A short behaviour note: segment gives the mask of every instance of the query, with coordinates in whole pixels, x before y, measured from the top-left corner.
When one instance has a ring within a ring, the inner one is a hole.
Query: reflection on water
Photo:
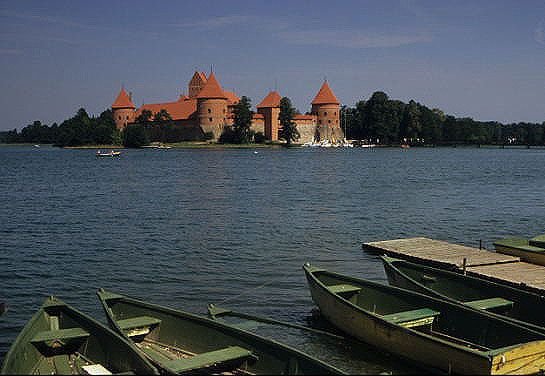
[[[492,247],[492,240],[510,235],[535,236],[545,229],[545,206],[543,200],[545,150],[460,149],[325,149],[261,150],[257,155],[251,150],[127,150],[117,159],[96,159],[93,150],[61,150],[54,148],[0,147],[0,283],[0,301],[7,301],[10,310],[0,318],[0,359],[4,356],[18,332],[46,297],[53,294],[105,322],[94,291],[100,287],[197,313],[206,313],[207,302],[221,303],[246,312],[304,324],[314,308],[301,267],[307,261],[343,273],[385,282],[381,263],[376,258],[361,251],[361,242],[406,237],[423,236],[476,246],[481,238],[485,246]],[[378,361],[379,356],[369,348],[360,372],[390,371],[403,372],[395,358]],[[309,346],[328,346],[311,338]]]

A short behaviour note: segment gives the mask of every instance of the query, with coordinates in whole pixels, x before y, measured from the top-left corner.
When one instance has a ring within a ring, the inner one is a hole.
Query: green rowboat
[[[545,266],[545,235],[541,235],[531,239],[527,239],[518,237],[508,238],[496,241],[493,243],[497,252],[514,256],[518,256],[522,260],[529,263]]]
[[[312,298],[325,318],[344,332],[372,345],[424,365],[451,373],[470,374],[527,374],[541,372],[545,367],[545,335],[514,323],[464,306],[403,289],[326,271],[306,264],[303,268],[308,282]]]
[[[40,309],[27,324],[12,345],[4,360],[0,374],[107,374],[118,373],[141,374],[158,374],[157,369],[148,362],[131,343],[108,328],[84,314],[72,308],[58,299],[52,297],[47,299]]]
[[[466,275],[413,263],[404,260],[383,256],[381,256],[389,284],[458,303],[462,303],[472,308],[485,310],[491,313],[514,321],[520,325],[545,333],[545,297],[529,292],[508,286]]]
[[[230,372],[230,374],[302,374],[341,374],[339,370],[296,350],[253,334],[213,320],[181,311],[155,305],[100,289],[98,295],[110,324],[116,330],[132,340],[141,351],[158,367],[165,373],[171,375],[220,372]]]

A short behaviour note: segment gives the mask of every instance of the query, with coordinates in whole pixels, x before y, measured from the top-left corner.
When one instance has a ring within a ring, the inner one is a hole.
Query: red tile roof
[[[324,104],[340,104],[340,103],[332,91],[327,82],[328,81],[324,81],[324,82],[311,104],[315,105]]]
[[[197,99],[185,99],[181,97],[178,101],[174,102],[159,103],[151,104],[144,104],[137,110],[136,115],[137,117],[141,114],[143,110],[149,110],[154,114],[158,112],[162,109],[165,109],[171,116],[173,120],[183,120],[188,119],[191,115],[197,111]]]
[[[262,114],[257,113],[253,113],[252,116],[253,119],[264,119],[264,115]]]
[[[260,108],[275,107],[279,107],[281,98],[280,94],[276,91],[272,91],[267,94],[267,96],[255,107]]]
[[[132,108],[132,109],[136,108],[130,97],[124,89],[123,87],[116,99],[112,105],[112,109],[128,108]]]
[[[208,78],[207,82],[197,96],[197,98],[204,98],[213,99],[211,98],[220,99],[227,99],[220,85],[212,72]]]
[[[227,99],[228,103],[228,105],[236,105],[240,100],[240,99],[236,94],[236,93],[229,91],[223,91],[224,95]]]

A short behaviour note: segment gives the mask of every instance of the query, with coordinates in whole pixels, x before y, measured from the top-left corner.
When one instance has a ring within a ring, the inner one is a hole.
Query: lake
[[[4,357],[15,337],[48,295],[54,295],[105,323],[105,318],[95,294],[99,287],[203,315],[209,303],[305,325],[313,321],[315,311],[301,267],[306,261],[339,272],[382,282],[387,281],[379,259],[362,251],[361,242],[421,236],[479,247],[479,239],[490,250],[494,240],[511,235],[531,237],[545,232],[545,150],[455,148],[313,149],[212,149],[124,150],[120,158],[96,158],[93,150],[66,150],[50,147],[0,146],[0,301],[6,301],[10,310],[0,318],[0,360]],[[303,340],[301,336],[274,332],[287,342],[302,347],[348,371],[364,373],[390,372],[397,373],[415,372],[413,366],[375,350],[315,338]]]

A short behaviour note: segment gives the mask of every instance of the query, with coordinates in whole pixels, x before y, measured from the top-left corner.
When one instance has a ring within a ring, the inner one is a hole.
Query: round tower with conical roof
[[[198,94],[197,97],[197,110],[199,125],[205,134],[210,133],[212,134],[212,139],[217,140],[222,133],[227,122],[227,99],[221,87],[214,74],[211,72],[205,84]]]
[[[311,112],[317,116],[317,135],[319,140],[328,140],[334,142],[344,139],[344,135],[340,126],[340,103],[329,86],[327,80],[325,80],[311,104],[312,104]]]
[[[120,92],[111,107],[113,116],[117,129],[124,129],[129,123],[133,123],[135,119],[135,111],[136,107],[132,101],[130,95],[126,92],[124,88],[122,87]]]

